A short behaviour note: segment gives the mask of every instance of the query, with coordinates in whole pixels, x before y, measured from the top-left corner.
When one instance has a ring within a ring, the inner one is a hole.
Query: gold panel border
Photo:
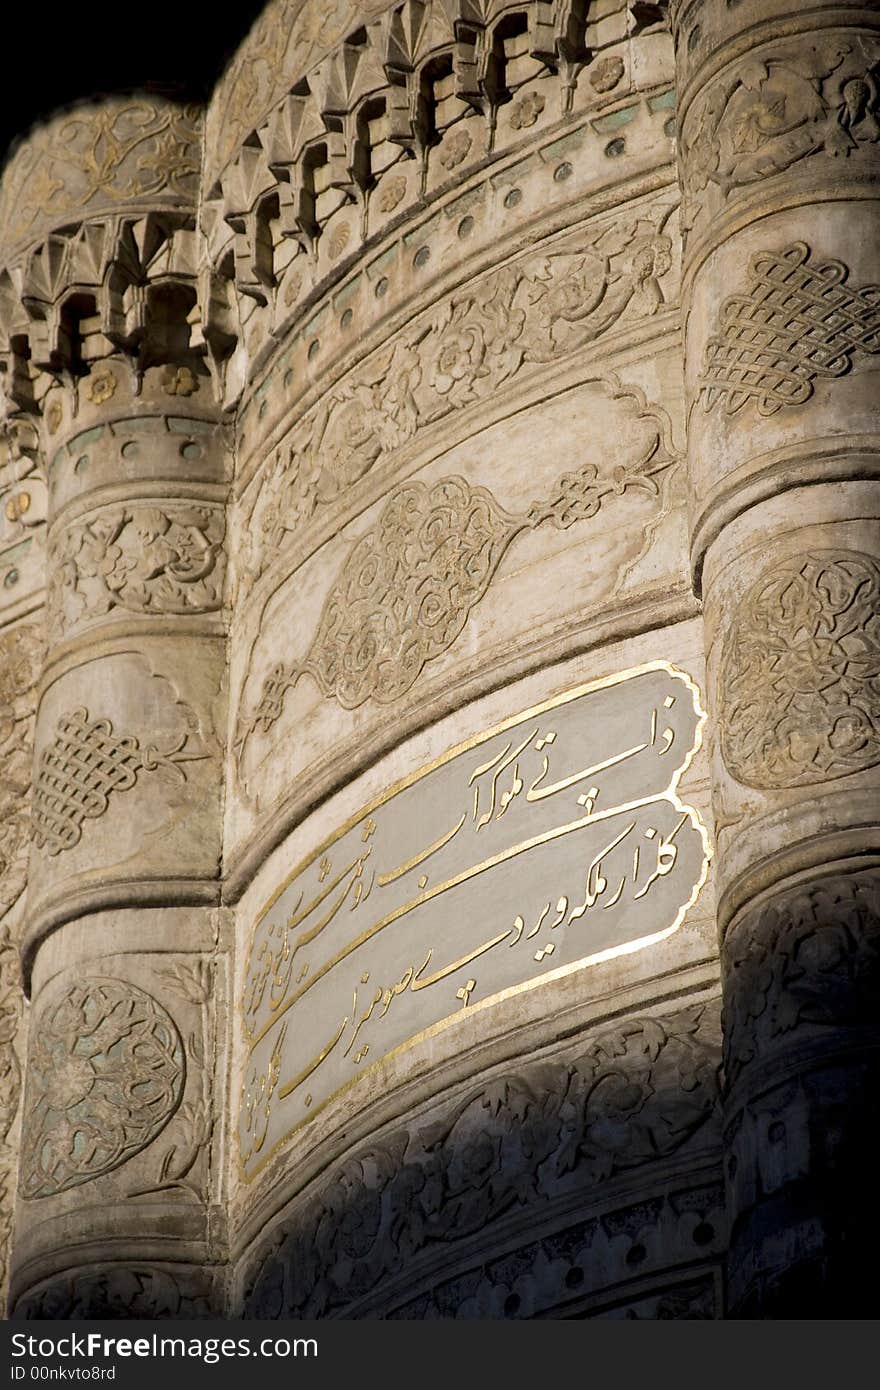
[[[260,908],[251,930],[244,972],[252,956],[258,926],[291,883],[333,844],[390,799],[446,763],[511,728],[528,721],[590,693],[624,683],[648,672],[661,670],[683,683],[693,696],[697,720],[693,746],[669,783],[668,798],[678,811],[693,812],[703,845],[703,870],[686,903],[682,905],[672,924],[660,931],[602,951],[500,991],[467,1007],[470,1015],[603,962],[634,953],[669,938],[678,930],[706,883],[714,850],[706,827],[698,811],[682,802],[676,790],[701,748],[707,717],[699,685],[687,672],[664,660],[655,660],[577,686],[530,707],[461,742],[397,782],[361,808],[321,841],[318,847],[300,860]],[[255,1181],[292,1137],[340,1097],[388,1063],[445,1031],[464,1017],[461,1009],[409,1038],[380,1057],[324,1099],[274,1143],[249,1174],[245,1171],[236,1135],[237,1165],[241,1181],[248,1186]],[[244,1038],[248,1038],[241,995],[236,1010]]]

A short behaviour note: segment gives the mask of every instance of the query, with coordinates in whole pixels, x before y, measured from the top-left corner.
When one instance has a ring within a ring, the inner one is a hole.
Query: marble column
[[[727,1278],[728,1317],[860,1316],[874,1308],[864,1263],[875,1258],[880,1232],[871,1169],[880,1101],[880,427],[876,408],[880,369],[880,14],[873,6],[791,0],[681,0],[673,7],[685,248],[683,299],[693,575],[704,604],[710,712],[714,726],[713,781],[725,1027],[725,1163],[731,1231]]]
[[[31,801],[31,860],[21,945],[23,977],[32,997],[10,1296],[14,1316],[195,1316],[220,1307],[225,1248],[220,1153],[227,992],[225,922],[219,907],[225,698],[225,509],[229,454],[198,314],[195,208],[199,145],[198,113],[156,101],[119,98],[58,117],[25,145],[27,188],[42,174],[48,199],[15,243],[13,198],[23,159],[14,160],[4,177],[4,347],[11,406],[38,422],[48,489],[46,653],[38,694]]]

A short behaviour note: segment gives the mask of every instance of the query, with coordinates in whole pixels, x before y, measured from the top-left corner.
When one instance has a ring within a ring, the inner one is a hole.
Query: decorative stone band
[[[489,405],[536,368],[584,353],[622,322],[653,317],[666,305],[662,285],[672,265],[672,240],[666,231],[675,206],[666,196],[630,215],[602,219],[476,279],[406,325],[391,344],[378,348],[331,386],[297,421],[271,460],[262,443],[252,447],[261,461],[260,476],[250,488],[247,521],[240,538],[246,560],[240,579],[240,602],[265,572],[285,559],[293,541],[300,546],[331,506],[380,469],[422,431],[472,407]]]
[[[100,104],[84,106],[54,118],[24,140],[4,170],[0,184],[0,264],[7,264],[17,250],[57,227],[132,208],[152,212],[161,207],[195,209],[201,158],[201,110],[151,96],[104,99]]]
[[[785,406],[802,404],[812,396],[815,380],[839,377],[851,369],[856,352],[880,353],[880,284],[853,290],[845,284],[849,269],[841,262],[810,263],[811,250],[804,242],[795,242],[779,251],[760,251],[750,262],[747,294],[728,297],[721,310],[721,332],[708,340],[699,390],[707,413],[720,402],[731,416],[752,399],[761,415],[770,416]]]
[[[189,1267],[181,1263],[159,1265],[149,1262],[115,1263],[104,1260],[98,1268],[93,1266],[64,1273],[22,1294],[15,1304],[14,1318],[23,1320],[44,1319],[70,1320],[135,1318],[154,1319],[190,1319],[217,1316],[220,1310],[220,1301],[210,1269],[204,1266]]]
[[[469,0],[420,0],[400,5],[388,0],[273,0],[260,16],[215,90],[207,117],[207,186],[218,181],[233,154],[248,153],[248,134],[269,123],[276,162],[283,162],[285,149],[299,146],[317,133],[326,139],[342,126],[348,127],[361,98],[386,89],[394,140],[410,147],[431,130],[419,131],[425,93],[419,102],[421,69],[438,52],[451,58],[448,76],[453,79],[455,95],[480,110],[508,97],[505,90],[495,93],[491,67],[504,57],[505,18],[509,34],[522,35],[528,55],[546,62],[570,84],[593,50],[626,33],[625,5],[596,25],[586,48],[585,21],[581,5],[570,0],[502,0],[476,5]],[[336,115],[337,121],[323,126],[321,115]],[[607,68],[598,81],[608,81]]]
[[[835,19],[834,7],[827,7],[822,18],[806,20],[802,36],[791,36],[791,21],[802,8],[794,1],[786,18],[783,4],[774,5],[761,24],[765,35],[775,19],[786,32],[761,43],[757,32],[747,54],[742,50],[742,18],[732,19],[729,6],[719,6],[695,27],[704,40],[710,75],[704,84],[693,71],[682,81],[689,64],[688,41],[694,29],[679,44],[680,139],[684,225],[714,238],[720,213],[753,191],[761,199],[768,180],[791,170],[796,183],[798,171],[816,180],[814,187],[870,177],[876,168],[876,144],[880,135],[880,86],[877,79],[880,39],[868,26],[876,23],[876,11],[863,6],[864,25],[859,25],[857,6],[849,9],[852,27],[816,29],[815,24]],[[725,46],[722,29],[733,22],[728,62],[724,62]],[[773,185],[773,198],[782,196],[778,179]]]
[[[485,595],[506,552],[520,535],[547,522],[560,531],[597,516],[606,498],[637,490],[659,497],[657,478],[675,463],[657,433],[641,457],[626,465],[616,464],[601,477],[597,465],[585,464],[578,473],[562,473],[547,498],[534,502],[524,514],[514,515],[502,508],[489,491],[457,476],[442,479],[430,487],[418,481],[401,486],[391,494],[376,526],[355,545],[328,596],[312,644],[301,662],[276,665],[266,678],[253,713],[239,712],[235,743],[238,761],[254,732],[265,734],[282,714],[284,696],[304,674],[313,677],[323,694],[352,710],[371,698],[386,705],[400,698],[412,687],[426,663],[445,652],[461,633],[473,608]]]
[[[493,1254],[501,1238],[510,1249],[510,1233],[493,1237],[493,1225],[513,1206],[526,1207],[529,1230],[555,1202],[577,1211],[601,1199],[603,1183],[678,1152],[698,1136],[717,1144],[719,1040],[717,1003],[711,1000],[663,1017],[633,1017],[589,1035],[572,1054],[545,1059],[499,1075],[406,1129],[385,1136],[343,1161],[317,1192],[302,1194],[298,1213],[269,1234],[272,1252],[261,1257],[244,1293],[246,1317],[321,1317],[351,1306],[356,1300],[405,1274],[410,1281],[420,1269],[425,1285],[437,1282],[428,1262],[436,1251],[448,1270],[458,1243],[470,1239],[467,1256],[473,1260],[477,1236],[486,1255]],[[585,1265],[602,1249],[609,1261],[598,1260],[604,1281],[613,1282],[612,1270],[621,1263],[620,1278],[631,1277],[639,1254],[627,1261],[618,1241],[613,1251],[598,1222],[592,1231],[562,1243],[558,1254],[582,1250]],[[713,1229],[700,1224],[700,1199],[683,1199],[692,1215],[690,1258],[713,1240]],[[649,1220],[643,1208],[639,1228]]]
[[[763,907],[745,911],[727,932],[723,947],[725,990],[724,1038],[727,1087],[736,1088],[743,1072],[802,1045],[806,1036],[876,1026],[880,1015],[880,869],[831,874],[779,893]]]
[[[121,612],[143,615],[213,613],[221,609],[223,601],[225,517],[223,507],[163,500],[103,508],[77,520],[51,541],[48,564],[49,590],[47,598],[50,638],[58,642],[72,627]]]
[[[279,888],[257,917],[247,958],[240,1020],[249,1049],[244,1065],[239,1123],[240,1162],[245,1179],[254,1178],[287,1137],[373,1064],[449,1027],[464,1009],[474,1011],[597,962],[650,946],[674,933],[700,892],[708,871],[709,839],[697,812],[678,798],[676,787],[699,745],[704,718],[693,682],[682,672],[658,663],[568,692],[451,751],[362,810],[312,853]]]

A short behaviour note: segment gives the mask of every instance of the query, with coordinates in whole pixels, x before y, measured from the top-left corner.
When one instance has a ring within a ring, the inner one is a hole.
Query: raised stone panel
[[[316,851],[259,913],[247,953],[241,1018],[248,1049],[238,1126],[243,1177],[250,1179],[288,1134],[368,1066],[399,1049],[418,1032],[436,1034],[457,1008],[482,1008],[545,978],[654,944],[674,932],[705,881],[710,841],[696,811],[679,800],[674,788],[700,743],[702,716],[695,686],[676,670],[658,667],[572,692],[518,716],[397,787]]]
[[[140,651],[123,648],[97,658],[81,651],[60,668],[42,697],[36,738],[31,818],[31,890],[26,950],[30,956],[44,931],[60,917],[72,916],[72,902],[97,904],[120,893],[118,885],[138,883],[148,903],[168,876],[178,883],[178,892],[198,895],[197,900],[217,900],[210,883],[217,878],[220,847],[218,832],[220,733],[223,708],[221,639],[215,642],[214,659],[184,670],[176,639],[153,639],[143,642]]]
[[[622,602],[665,619],[678,591],[679,612],[686,613],[684,536],[677,460],[668,417],[635,387],[597,379],[556,394],[547,378],[531,409],[486,428],[399,484],[303,562],[272,593],[269,576],[233,628],[234,794],[227,807],[231,846],[253,832],[281,797],[306,796],[331,758],[338,772],[346,752],[355,764],[365,737],[387,738],[401,716],[417,720],[426,700],[443,701],[451,682],[468,681],[474,693],[508,672],[573,649],[590,625],[612,624]],[[537,422],[551,446],[535,459],[532,430]],[[294,556],[309,544],[304,529],[285,538]],[[296,611],[301,651],[291,650],[290,611]],[[611,452],[601,418],[617,441]],[[652,383],[671,379],[662,367]]]

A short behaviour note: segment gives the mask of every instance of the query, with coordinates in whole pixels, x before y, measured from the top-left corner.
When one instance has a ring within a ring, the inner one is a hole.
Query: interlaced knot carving
[[[750,261],[748,294],[728,297],[721,310],[721,333],[708,341],[700,388],[706,412],[723,400],[726,414],[733,415],[752,398],[760,414],[768,416],[788,405],[802,404],[812,396],[815,379],[839,377],[850,370],[855,352],[880,352],[880,285],[869,285],[856,290],[845,285],[849,268],[837,260],[810,264],[810,249],[804,242],[795,242],[780,251],[761,251]]]
[[[203,756],[184,752],[188,736],[186,732],[164,751],[151,746],[142,749],[137,738],[131,735],[115,736],[109,718],[91,720],[87,708],[81,707],[60,717],[52,743],[41,753],[34,789],[33,812],[33,839],[38,848],[47,847],[51,856],[73,848],[81,840],[83,821],[98,818],[107,810],[111,793],[124,791],[134,787],[139,771],[153,772],[162,765],[185,780],[185,774],[179,764]]]

